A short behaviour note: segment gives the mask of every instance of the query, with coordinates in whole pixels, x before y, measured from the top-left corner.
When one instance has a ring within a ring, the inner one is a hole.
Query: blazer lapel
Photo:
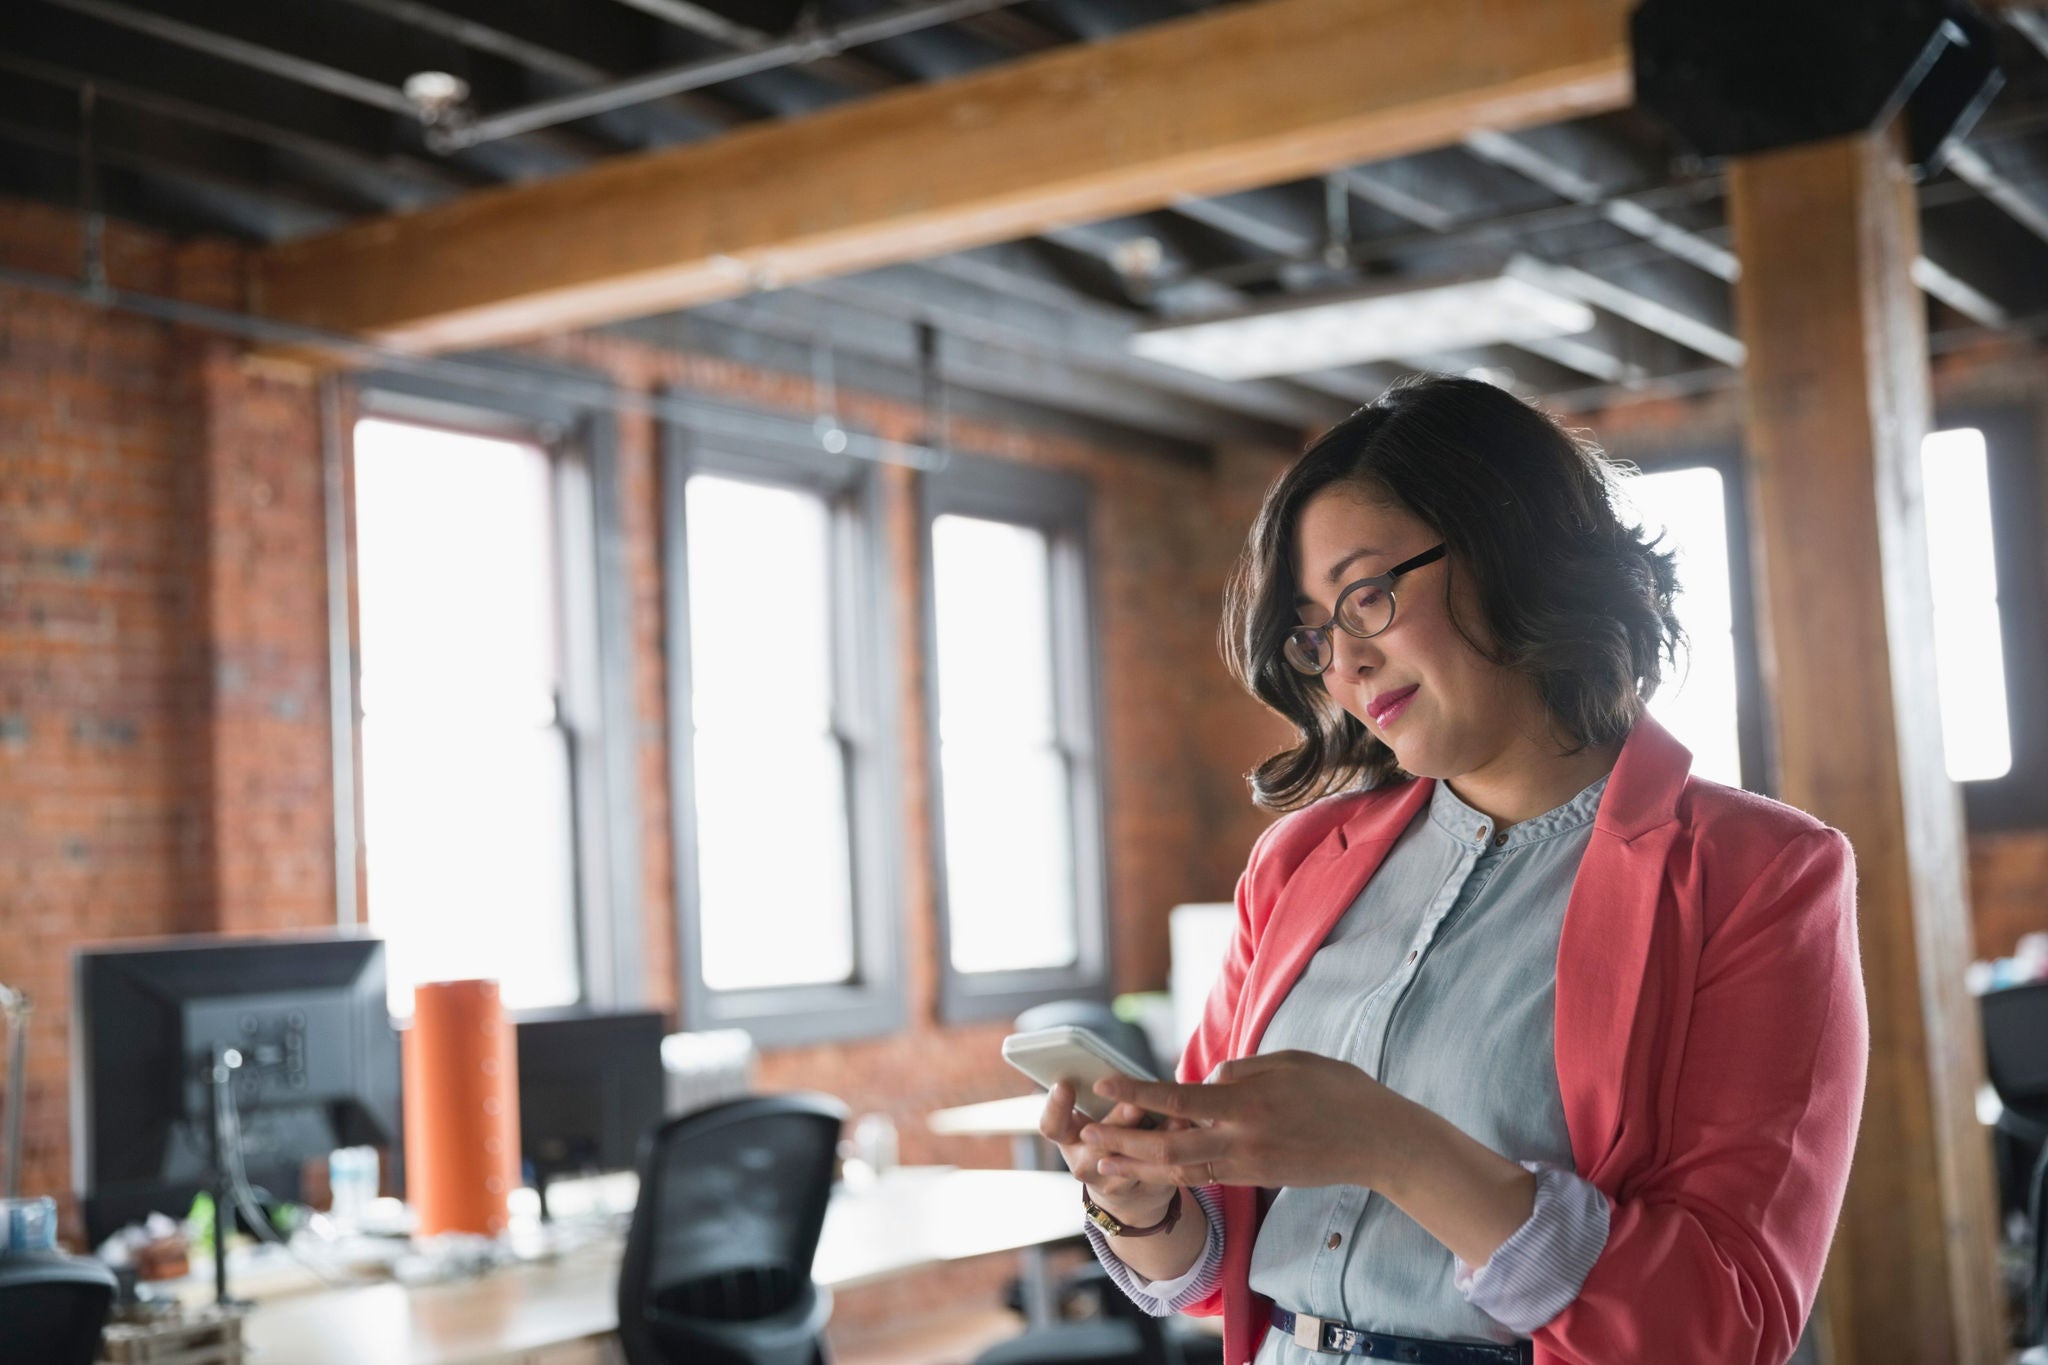
[[[1415,778],[1385,801],[1366,802],[1365,809],[1334,829],[1283,885],[1257,948],[1246,983],[1232,1056],[1252,1056],[1267,1026],[1302,971],[1429,796],[1434,782]]]
[[[1652,948],[1660,932],[1669,858],[1678,833],[1677,804],[1689,772],[1691,753],[1647,714],[1635,723],[1603,795],[1592,838],[1570,893],[1558,951],[1554,1046],[1560,1089],[1577,1170],[1594,1181],[1603,1160],[1616,1150],[1623,1117],[1630,1044],[1643,993],[1652,986]]]

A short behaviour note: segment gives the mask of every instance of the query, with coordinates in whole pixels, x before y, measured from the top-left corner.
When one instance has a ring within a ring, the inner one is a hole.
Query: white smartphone
[[[1116,1049],[1091,1030],[1069,1024],[1007,1036],[1001,1049],[1005,1060],[1048,1090],[1062,1080],[1073,1086],[1075,1108],[1098,1122],[1107,1118],[1116,1103],[1093,1092],[1097,1081],[1115,1074],[1149,1082],[1158,1078],[1148,1069]],[[1142,1126],[1155,1126],[1157,1117],[1148,1115]]]

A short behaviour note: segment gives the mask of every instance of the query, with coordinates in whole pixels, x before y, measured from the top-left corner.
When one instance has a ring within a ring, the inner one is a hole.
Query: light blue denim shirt
[[[1608,1204],[1596,1189],[1575,1174],[1555,1067],[1553,1040],[1556,957],[1568,897],[1607,781],[1602,778],[1561,807],[1501,831],[1442,782],[1282,1000],[1258,1051],[1304,1050],[1347,1061],[1539,1175],[1537,1205],[1529,1220],[1476,1273],[1385,1198],[1357,1185],[1280,1189],[1260,1228],[1251,1259],[1250,1287],[1282,1307],[1373,1331],[1450,1340],[1505,1342],[1527,1335],[1571,1302],[1606,1241]],[[1113,1278],[1141,1305],[1162,1316],[1200,1299],[1214,1288],[1221,1264],[1220,1200],[1198,1191],[1210,1219],[1210,1241],[1196,1267],[1175,1281],[1149,1283],[1125,1266],[1091,1224],[1085,1227]],[[1257,1365],[1323,1365],[1326,1360],[1271,1331],[1261,1347]]]

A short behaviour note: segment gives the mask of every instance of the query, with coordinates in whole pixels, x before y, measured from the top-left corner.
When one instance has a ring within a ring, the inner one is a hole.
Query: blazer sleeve
[[[1235,927],[1232,941],[1193,1035],[1185,1047],[1176,1070],[1176,1080],[1183,1084],[1203,1083],[1223,1061],[1228,1060],[1243,986],[1252,962],[1266,910],[1255,906],[1265,888],[1267,865],[1276,834],[1287,822],[1282,821],[1268,827],[1256,842],[1235,890]],[[1181,1311],[1192,1316],[1219,1316],[1223,1311],[1224,1290],[1220,1281],[1203,1297],[1182,1307]],[[1203,1192],[1214,1197],[1202,1201],[1205,1207],[1217,1209],[1215,1253],[1220,1261],[1225,1227],[1221,1218],[1222,1186],[1204,1187]]]
[[[1608,1240],[1575,1300],[1534,1335],[1550,1361],[1594,1365],[1626,1360],[1682,1365],[1780,1365],[1791,1356],[1812,1305],[1844,1194],[1861,1112],[1870,1033],[1858,954],[1853,857],[1846,839],[1831,829],[1813,827],[1781,848],[1718,924],[1707,924],[1678,1074],[1661,1111],[1668,1113],[1665,1155],[1649,1173],[1629,1178],[1612,1198]]]

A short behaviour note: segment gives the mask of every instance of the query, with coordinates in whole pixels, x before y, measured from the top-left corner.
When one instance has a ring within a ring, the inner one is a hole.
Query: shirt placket
[[[1352,1044],[1344,1050],[1343,1058],[1376,1077],[1384,1072],[1384,1049],[1394,1011],[1411,986],[1442,923],[1455,906],[1485,847],[1458,841],[1458,854],[1399,962],[1383,983],[1367,996],[1352,1033]],[[1346,1322],[1351,1308],[1345,1294],[1345,1267],[1372,1197],[1371,1191],[1357,1185],[1337,1186],[1311,1273],[1318,1300],[1337,1303]],[[1377,1059],[1378,1065],[1369,1065],[1367,1059]]]

